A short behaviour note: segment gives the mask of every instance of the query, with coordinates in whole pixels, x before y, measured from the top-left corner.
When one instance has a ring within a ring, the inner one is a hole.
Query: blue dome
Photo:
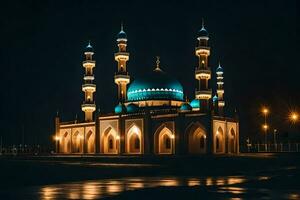
[[[190,104],[192,108],[200,109],[200,100],[198,99],[194,99]]]
[[[119,103],[115,108],[116,109],[114,109],[116,114],[126,113],[124,112],[126,112],[126,108],[124,104]]]
[[[216,102],[218,99],[219,98],[215,95],[214,94],[213,101],[214,102]]]
[[[128,113],[133,113],[138,111],[138,106],[132,103],[128,104],[126,108]]]
[[[189,103],[185,103],[181,105],[180,110],[181,111],[191,111],[192,109],[191,105]]]
[[[183,101],[183,89],[182,85],[178,81],[161,70],[159,69],[155,69],[155,70],[145,76],[138,78],[131,83],[128,88],[127,93],[128,101],[153,100],[176,100]]]
[[[208,37],[209,35],[209,34],[205,28],[204,27],[203,25],[202,27],[198,32],[198,38],[201,37]]]
[[[127,40],[127,36],[125,32],[122,30],[118,33],[117,37],[117,41],[124,39]]]

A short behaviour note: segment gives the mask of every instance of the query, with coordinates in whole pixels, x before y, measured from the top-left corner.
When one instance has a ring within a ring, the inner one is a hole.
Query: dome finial
[[[204,28],[204,18],[202,18],[202,28]]]
[[[158,71],[156,70],[161,71],[160,66],[160,57],[158,56],[156,56],[156,66],[155,71]]]
[[[123,31],[123,20],[121,23],[121,31]]]

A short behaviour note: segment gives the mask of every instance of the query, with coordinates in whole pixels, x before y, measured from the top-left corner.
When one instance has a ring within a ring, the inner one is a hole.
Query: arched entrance
[[[73,135],[72,140],[72,152],[75,153],[83,153],[83,135],[78,132],[80,131],[76,131]]]
[[[142,152],[142,137],[140,129],[135,125],[133,125],[128,131],[125,136],[125,152],[129,154],[141,154]]]
[[[86,138],[86,142],[87,148],[86,146],[87,153],[95,153],[95,135],[91,130],[87,133]]]
[[[232,128],[229,135],[229,142],[228,146],[229,144],[228,149],[229,153],[236,153],[236,140],[235,131],[232,129],[234,128]]]
[[[164,124],[159,127],[158,128],[154,134],[154,152],[157,154],[174,154],[175,148],[174,148],[175,146],[174,135],[170,129],[165,126],[165,124]]]
[[[223,130],[220,126],[215,134],[215,138],[214,142],[215,146],[215,152],[218,153],[224,153],[224,135]]]
[[[190,132],[188,136],[188,145],[189,153],[194,154],[201,154],[206,153],[206,144],[207,146],[206,134],[204,130],[201,128],[199,127],[195,130]]]
[[[112,127],[108,127],[103,133],[101,139],[101,143],[102,149],[101,147],[102,153],[107,154],[118,154],[119,144],[119,137],[117,133]]]
[[[60,147],[60,149],[61,147],[60,152],[65,153],[70,153],[71,151],[71,143],[70,134],[67,132],[65,132],[62,136],[60,142],[61,142]]]

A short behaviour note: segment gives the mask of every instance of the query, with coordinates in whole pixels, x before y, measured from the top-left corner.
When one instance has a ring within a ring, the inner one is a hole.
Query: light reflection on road
[[[216,186],[229,185],[238,183],[242,183],[247,180],[241,176],[233,176],[231,177],[214,177],[202,178],[174,177],[151,177],[129,178],[116,179],[93,181],[86,181],[63,184],[54,185],[50,185],[41,187],[39,191],[40,199],[44,200],[53,199],[98,199],[109,196],[116,195],[124,191],[129,190],[133,190],[145,188],[150,188],[162,186],[203,186]],[[221,189],[223,190],[232,191],[233,193],[242,192],[246,189],[229,187],[225,187]]]

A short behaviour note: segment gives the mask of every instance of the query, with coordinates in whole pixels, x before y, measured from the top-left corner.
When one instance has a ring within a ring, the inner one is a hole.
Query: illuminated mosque
[[[134,77],[132,82],[130,75],[130,69],[127,65],[130,55],[127,51],[127,36],[122,27],[116,38],[118,50],[114,55],[117,67],[113,82],[117,85],[118,103],[112,113],[95,113],[97,107],[93,97],[96,90],[95,78],[93,72],[97,62],[93,59],[94,51],[89,42],[84,52],[85,58],[82,64],[85,72],[83,80],[82,91],[84,95],[84,101],[81,107],[85,117],[84,121],[61,122],[58,115],[55,119],[55,137],[57,144],[57,152],[63,154],[77,154],[118,155],[185,155],[192,154],[196,155],[211,154],[239,154],[239,122],[237,117],[229,117],[225,111],[223,69],[220,64],[216,69],[216,92],[212,91],[210,81],[213,75],[208,62],[210,54],[209,35],[203,24],[197,36],[198,44],[195,49],[195,55],[199,58],[194,77],[197,84],[194,99],[190,102],[184,98],[184,89],[180,82],[163,70],[160,66],[159,56],[157,59],[155,69],[141,77]]]

